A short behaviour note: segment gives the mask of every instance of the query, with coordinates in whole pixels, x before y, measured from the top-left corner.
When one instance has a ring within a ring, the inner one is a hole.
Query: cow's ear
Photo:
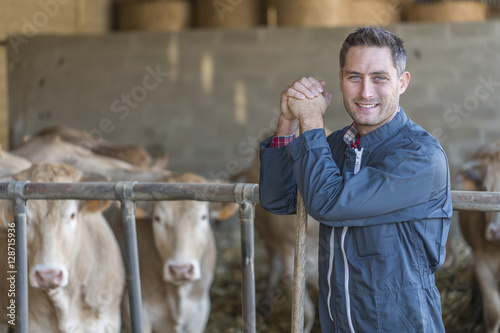
[[[9,224],[14,222],[13,211],[13,205],[11,200],[0,200],[0,229],[7,229]],[[13,180],[13,178],[11,177],[8,177],[0,179],[0,182],[8,182]]]
[[[463,170],[458,173],[456,180],[458,188],[467,191],[478,191],[483,190],[483,177],[481,172],[474,168]]]
[[[136,210],[136,218],[139,219],[147,219],[152,217],[153,206],[153,202],[151,201],[136,201],[135,212]]]
[[[9,200],[0,200],[0,229],[6,229],[10,226],[8,225],[14,222],[13,210],[12,206],[13,206],[11,201]]]
[[[237,203],[230,203],[212,202],[210,205],[210,215],[212,219],[219,221],[223,221],[230,218],[235,215],[235,214],[238,210],[239,206]]]
[[[80,203],[79,210],[80,212],[89,213],[96,213],[103,212],[111,205],[113,201],[107,200],[81,200]]]
[[[107,182],[111,181],[111,178],[107,176],[102,175],[98,173],[93,172],[85,171],[82,176],[80,180],[80,182]]]

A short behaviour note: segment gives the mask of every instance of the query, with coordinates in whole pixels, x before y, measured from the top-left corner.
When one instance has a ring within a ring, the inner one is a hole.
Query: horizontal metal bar
[[[467,191],[452,191],[453,208],[456,210],[484,211],[500,211],[500,192]]]
[[[138,182],[133,185],[131,196],[133,201],[168,200],[188,200],[222,202],[240,202],[242,197],[247,194],[235,194],[236,187],[241,184],[205,184],[171,183],[142,183]],[[48,200],[53,199],[67,199],[90,200],[94,199],[103,200],[118,200],[115,193],[116,183],[101,182],[97,183],[88,182],[90,183],[28,183],[24,186],[23,199],[27,200],[40,199]],[[254,203],[258,203],[258,186],[250,183],[252,190],[251,198],[244,198]],[[0,183],[0,199],[9,199],[7,191],[8,183]],[[248,186],[239,186],[243,190],[247,191]]]
[[[241,202],[244,195],[246,201],[259,204],[258,184],[209,184],[173,183],[146,183],[136,182],[132,188],[131,199],[135,201],[188,200],[222,202]],[[115,194],[116,183],[102,182],[87,183],[25,183],[23,194],[23,200],[38,199],[69,199],[90,200],[94,199],[105,200],[119,200]],[[500,211],[500,192],[468,191],[451,191],[454,210]],[[9,199],[8,188],[8,183],[0,183],[0,199]]]

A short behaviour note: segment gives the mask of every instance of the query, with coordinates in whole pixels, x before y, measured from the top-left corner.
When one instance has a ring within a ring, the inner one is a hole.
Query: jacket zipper
[[[348,228],[346,225],[343,229],[341,239],[341,247],[344,261],[345,281],[344,281],[346,301],[346,309],[349,328],[351,333],[355,333],[352,322],[351,310],[350,306],[349,285],[349,269],[347,257],[345,250],[345,238]],[[356,154],[355,160],[354,173],[355,175],[360,171],[361,165],[361,161],[363,152],[363,148],[355,148],[355,156]]]
[[[353,327],[351,313],[350,305],[349,288],[349,270],[347,258],[344,245],[345,245],[345,236],[347,232],[348,228],[346,225],[343,229],[341,239],[341,245],[344,262],[345,278],[344,282],[345,288],[346,303],[346,307],[348,323],[350,330],[351,333],[355,332]]]
[[[361,159],[363,151],[363,148],[357,149],[358,148],[354,148],[356,156],[355,161],[354,174],[356,174],[359,172],[361,165]]]
[[[330,317],[330,318],[334,323],[333,314],[332,316],[331,301],[332,292],[331,283],[331,278],[333,270],[334,258],[334,247],[335,241],[334,237],[335,235],[334,230],[335,232],[335,227],[332,227],[332,229],[330,239],[330,251],[329,262],[328,279],[327,281],[329,290],[327,300],[328,309]]]

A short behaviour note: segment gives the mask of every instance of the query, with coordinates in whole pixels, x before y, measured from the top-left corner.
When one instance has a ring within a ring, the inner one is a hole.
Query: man
[[[452,212],[448,163],[445,153],[437,141],[422,128],[411,121],[399,105],[399,98],[409,84],[410,74],[405,71],[406,57],[402,39],[383,29],[367,27],[358,29],[347,37],[340,52],[340,88],[343,94],[345,108],[354,121],[351,126],[335,132],[327,138],[323,129],[323,115],[330,103],[331,95],[324,90],[325,84],[312,77],[299,79],[288,86],[281,96],[281,113],[275,135],[261,143],[260,201],[264,208],[276,214],[295,214],[297,187],[302,195],[307,213],[320,222],[319,271],[319,314],[323,332],[444,332],[441,314],[440,296],[434,282],[434,273],[445,261],[445,248]],[[303,133],[295,139],[299,125]]]

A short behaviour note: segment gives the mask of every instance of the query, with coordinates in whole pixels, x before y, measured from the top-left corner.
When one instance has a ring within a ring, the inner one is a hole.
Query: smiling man
[[[446,242],[452,213],[448,162],[445,153],[436,139],[409,119],[399,104],[400,95],[404,93],[410,81],[410,74],[405,70],[407,57],[401,39],[389,31],[368,27],[358,29],[347,37],[341,49],[339,79],[345,107],[354,123],[325,137],[323,116],[331,101],[331,95],[325,89],[325,83],[312,77],[302,78],[290,84],[281,95],[281,113],[275,135],[261,143],[260,204],[266,209],[277,214],[295,214],[297,187],[303,197],[307,213],[320,222],[319,263],[319,307],[322,332],[444,332],[439,291],[435,287],[434,273],[444,263]],[[303,132],[298,138],[294,137],[299,127]]]

